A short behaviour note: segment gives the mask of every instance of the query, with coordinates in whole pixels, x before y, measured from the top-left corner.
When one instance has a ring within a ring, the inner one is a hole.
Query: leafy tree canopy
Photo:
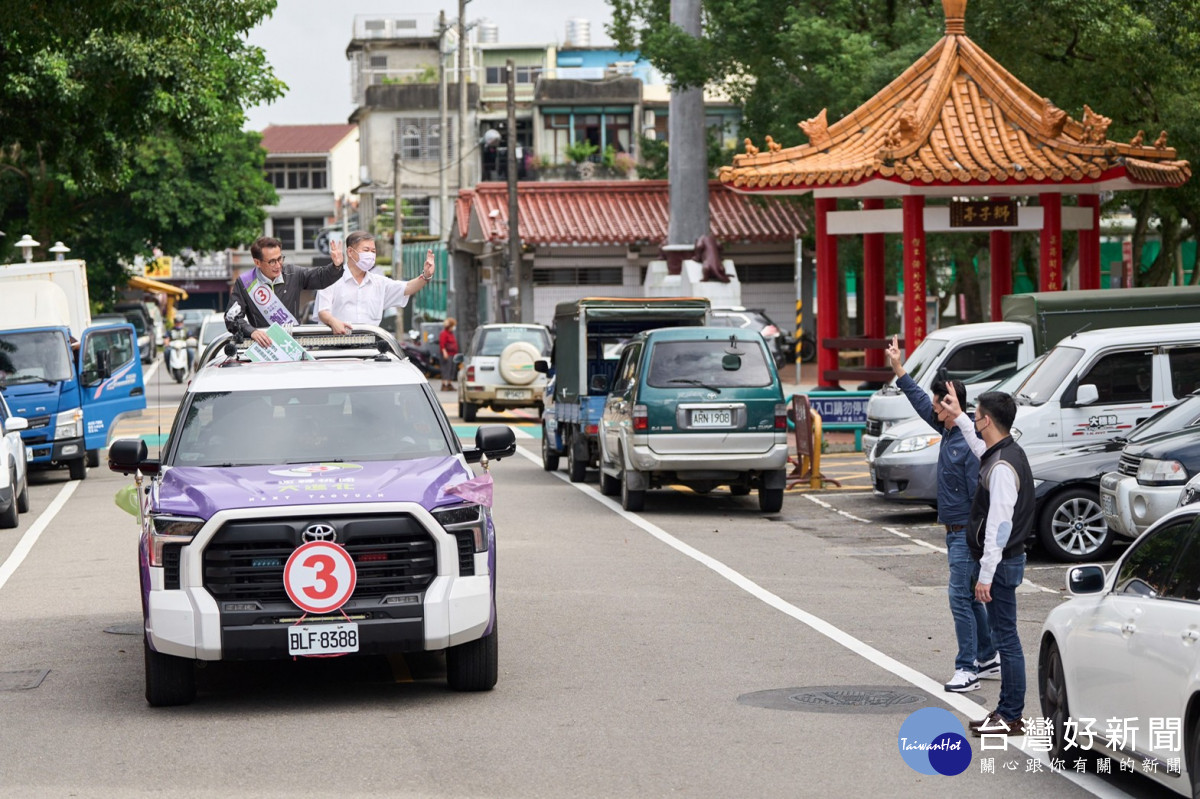
[[[261,226],[261,205],[275,200],[262,175],[263,155],[256,136],[241,132],[246,107],[278,97],[285,88],[269,68],[262,50],[245,42],[244,34],[273,11],[275,0],[174,0],[170,3],[135,0],[0,0],[0,227],[10,234],[3,245],[10,249],[16,233],[28,231],[44,244],[60,238],[89,263],[94,299],[102,299],[107,289],[123,281],[117,263],[158,246],[171,253],[179,248],[217,249],[239,243]]]
[[[935,44],[944,29],[944,11],[937,0],[703,0],[703,37],[694,40],[669,23],[670,0],[610,0],[615,14],[609,32],[621,49],[638,50],[679,87],[722,84],[743,108],[742,134],[760,142],[768,134],[786,147],[807,141],[796,125],[827,107],[831,124],[867,100]],[[1200,160],[1200,25],[1200,4],[1154,2],[1150,0],[971,0],[966,13],[966,33],[1022,82],[1079,120],[1084,103],[1113,120],[1109,138],[1129,140],[1141,129],[1151,142],[1164,128],[1183,159]],[[1159,261],[1140,279],[1146,283],[1166,282],[1178,242],[1200,230],[1200,183],[1195,179],[1180,189],[1119,194],[1112,203],[1134,210],[1142,236],[1156,227],[1164,242]]]

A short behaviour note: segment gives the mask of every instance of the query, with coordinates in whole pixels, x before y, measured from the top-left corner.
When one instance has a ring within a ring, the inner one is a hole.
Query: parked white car
[[[1200,725],[1196,724],[1200,698],[1200,504],[1191,504],[1168,514],[1132,544],[1106,575],[1101,565],[1074,566],[1067,571],[1067,588],[1072,598],[1052,610],[1044,624],[1039,650],[1038,680],[1042,716],[1050,720],[1051,756],[1070,762],[1093,755],[1135,759],[1141,773],[1188,797],[1200,790]],[[1155,770],[1139,768],[1147,760],[1157,762]],[[1081,750],[1086,743],[1099,752]]]
[[[19,522],[18,514],[29,511],[29,500],[27,480],[28,474],[26,452],[20,431],[25,430],[28,424],[25,418],[13,415],[4,398],[0,394],[0,528],[15,528]]]

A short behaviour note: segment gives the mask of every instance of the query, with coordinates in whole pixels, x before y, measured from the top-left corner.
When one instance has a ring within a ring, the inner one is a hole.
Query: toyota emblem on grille
[[[335,529],[332,525],[323,523],[317,523],[309,526],[304,530],[301,537],[304,542],[321,541],[336,541],[337,534]]]

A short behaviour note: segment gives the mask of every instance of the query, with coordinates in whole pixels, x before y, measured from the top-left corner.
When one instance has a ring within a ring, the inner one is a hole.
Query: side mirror
[[[143,474],[153,475],[159,472],[160,462],[156,459],[148,459],[148,451],[146,443],[140,438],[124,438],[113,442],[108,451],[109,470],[127,475],[140,470]]]
[[[534,371],[540,373],[545,374],[549,374],[550,368],[550,364],[548,360],[544,359],[539,359],[534,361]]]
[[[476,432],[474,448],[464,450],[464,456],[468,463],[478,463],[485,453],[490,460],[497,460],[514,455],[516,450],[515,435],[507,425],[485,425],[478,428]]]
[[[1094,384],[1084,384],[1077,387],[1075,402],[1075,406],[1085,406],[1090,405],[1098,401],[1099,397],[1097,386]]]
[[[3,424],[3,429],[5,433],[15,432],[28,429],[28,422],[26,418],[22,417],[12,416]]]
[[[591,378],[590,385],[590,389],[595,392],[606,392],[608,388],[608,380],[606,376],[602,374],[596,374]]]
[[[1086,565],[1069,568],[1066,577],[1066,586],[1069,593],[1073,595],[1094,594],[1102,591],[1105,584],[1105,576],[1104,569],[1097,565]]]

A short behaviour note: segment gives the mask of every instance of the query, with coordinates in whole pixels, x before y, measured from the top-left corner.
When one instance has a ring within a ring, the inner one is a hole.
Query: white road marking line
[[[947,549],[919,539],[891,527],[881,526],[881,529],[889,533],[908,540],[942,554],[947,554]],[[803,496],[818,505],[845,517],[868,524],[871,522],[836,508],[830,504],[812,495]],[[1023,584],[1039,591],[1056,595],[1061,594],[1057,590],[1045,587],[1025,578]],[[845,496],[843,493],[838,496]]]
[[[988,712],[980,705],[964,696],[946,691],[941,683],[858,639],[826,621],[790,603],[759,585],[722,562],[696,549],[634,513],[627,512],[616,502],[586,483],[572,483],[564,473],[556,470],[550,474],[580,491],[663,543],[704,566],[766,604],[804,624],[818,633],[950,706],[972,720],[983,719]],[[1055,773],[1096,796],[1123,799],[1131,795],[1115,788],[1093,774],[1064,771]],[[1015,742],[1022,739],[1008,739],[1008,745],[1049,766],[1049,761],[1044,753]],[[517,453],[541,467],[541,457],[518,447]]]
[[[78,487],[80,481],[72,480],[64,484],[56,496],[34,523],[23,535],[9,556],[0,567],[0,589],[4,586],[9,578],[21,564],[32,548],[42,533]]]

